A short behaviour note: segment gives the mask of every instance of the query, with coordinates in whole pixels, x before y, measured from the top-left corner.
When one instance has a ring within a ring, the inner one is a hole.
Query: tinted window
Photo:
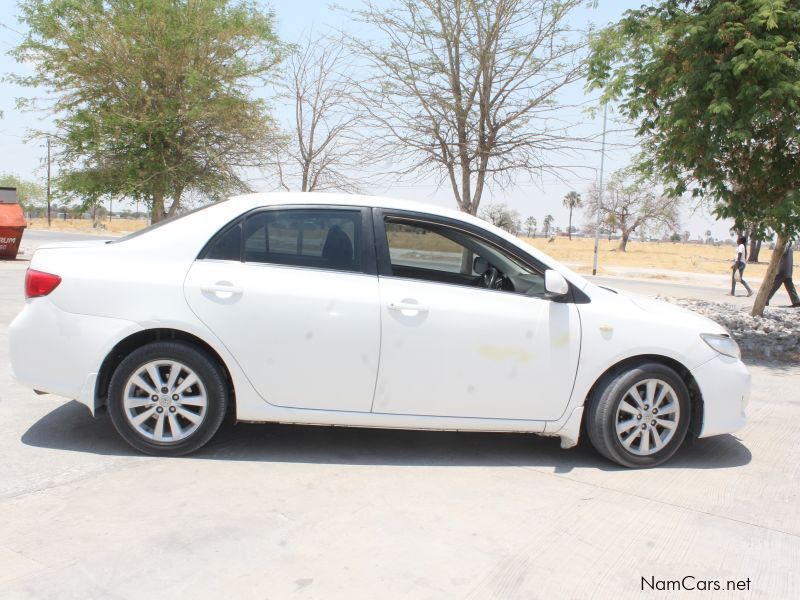
[[[206,258],[221,260],[232,260],[239,261],[241,253],[242,226],[240,221],[225,231],[212,245],[206,254]]]
[[[361,271],[361,212],[356,210],[316,209],[264,210],[247,217],[244,227],[244,261],[340,270]]]

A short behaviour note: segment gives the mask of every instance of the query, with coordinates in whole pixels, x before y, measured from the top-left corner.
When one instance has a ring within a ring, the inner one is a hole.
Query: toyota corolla
[[[153,455],[182,455],[199,449],[211,439],[230,410],[239,421],[443,430],[523,432],[559,437],[564,448],[574,446],[583,432],[602,456],[628,467],[650,467],[670,459],[689,434],[705,438],[743,427],[751,379],[727,330],[712,321],[674,306],[596,286],[521,240],[474,217],[425,204],[356,195],[320,194],[251,194],[215,204],[117,240],[55,244],[37,249],[25,278],[26,305],[10,327],[11,364],[14,377],[36,390],[79,400],[94,414],[107,409],[116,430],[134,448]]]

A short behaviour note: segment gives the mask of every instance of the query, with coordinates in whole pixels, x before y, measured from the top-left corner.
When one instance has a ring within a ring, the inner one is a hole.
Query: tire
[[[586,428],[591,443],[600,454],[620,465],[632,468],[646,468],[660,465],[672,457],[685,439],[689,426],[691,406],[688,388],[680,376],[672,369],[660,363],[648,362],[631,367],[621,372],[613,373],[599,384],[589,399]]]
[[[159,456],[180,456],[196,451],[207,443],[216,433],[226,414],[229,398],[228,386],[220,366],[207,353],[188,343],[179,341],[152,342],[131,352],[119,365],[111,378],[108,397],[108,411],[115,429],[128,444],[143,453]],[[156,377],[160,386],[153,385]]]

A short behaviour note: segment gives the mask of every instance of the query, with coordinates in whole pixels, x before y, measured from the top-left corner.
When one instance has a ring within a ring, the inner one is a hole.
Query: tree
[[[16,175],[10,174],[0,175],[0,187],[12,187],[16,188],[17,198],[25,213],[29,213],[42,207],[46,197],[44,188],[39,182],[23,179]]]
[[[281,99],[294,108],[290,131],[284,143],[276,148],[276,165],[280,186],[288,191],[294,188],[304,192],[329,190],[360,191],[361,184],[367,180],[367,168],[375,159],[375,150],[359,132],[363,117],[354,99],[356,86],[345,74],[353,66],[341,39],[319,38],[307,40],[288,54],[285,76],[279,85]]]
[[[706,244],[711,243],[713,243],[713,239],[711,230],[706,230],[705,233],[705,242]]]
[[[786,241],[800,230],[800,60],[796,44],[800,34],[800,4],[783,0],[662,0],[653,6],[627,12],[621,21],[594,38],[589,73],[590,88],[603,87],[605,101],[619,97],[623,114],[635,121],[652,169],[659,172],[676,195],[690,188],[695,196],[709,198],[716,203],[716,216],[761,223],[777,232],[777,243],[763,281],[773,281]],[[751,313],[762,316],[771,286],[762,284]]]
[[[676,232],[674,232],[669,238],[671,242],[676,243],[681,241],[682,239],[681,235]]]
[[[250,87],[271,77],[282,50],[273,31],[273,14],[261,11],[255,2],[244,0],[111,0],[87,2],[68,0],[21,0],[21,18],[30,33],[12,52],[14,58],[31,65],[34,74],[12,78],[22,85],[44,88],[53,100],[45,109],[54,117],[61,174],[58,184],[62,191],[74,192],[92,204],[104,196],[125,196],[145,201],[151,209],[153,223],[177,213],[184,192],[197,189],[213,199],[233,189],[246,189],[239,170],[262,163],[274,130],[265,102],[250,98]]]
[[[480,217],[496,226],[501,228],[513,234],[517,234],[520,227],[520,216],[518,210],[509,208],[505,203],[496,204],[492,203],[480,210]]]
[[[374,123],[392,146],[400,174],[420,176],[431,172],[449,183],[459,210],[476,215],[487,184],[507,185],[520,173],[528,175],[557,169],[552,161],[556,153],[568,153],[577,143],[568,126],[551,118],[558,107],[557,92],[584,76],[584,40],[568,23],[569,12],[582,4],[582,0],[397,0],[390,9],[368,2],[365,9],[352,11],[353,17],[378,33],[352,42],[357,52],[365,58],[375,75],[364,84],[366,107]]]
[[[537,221],[534,217],[530,216],[525,220],[525,225],[527,229],[527,237],[535,237],[536,230],[537,226]]]
[[[572,229],[572,216],[574,208],[578,208],[582,206],[582,202],[580,194],[574,191],[570,191],[563,199],[563,205],[569,209],[569,215],[568,236],[571,241]]]
[[[543,221],[543,232],[545,237],[549,237],[554,221],[553,215],[547,214]]]
[[[644,177],[633,167],[616,171],[608,183],[601,202],[598,186],[593,186],[590,190],[590,196],[587,208],[587,215],[590,222],[600,221],[621,232],[619,251],[625,252],[631,235],[635,233],[643,234],[648,230],[674,230],[679,227],[679,208],[680,198],[657,193],[658,186],[653,180]]]

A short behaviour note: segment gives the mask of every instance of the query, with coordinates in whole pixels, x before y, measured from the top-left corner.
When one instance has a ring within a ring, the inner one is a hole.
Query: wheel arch
[[[697,382],[687,367],[675,359],[660,354],[646,354],[628,357],[616,363],[610,367],[597,378],[584,399],[584,407],[588,406],[590,400],[597,389],[619,373],[645,363],[657,363],[667,366],[676,372],[686,384],[689,393],[691,409],[690,413],[689,434],[696,438],[702,429],[703,419],[703,399],[701,391]],[[583,410],[581,430],[582,435],[586,433],[586,421],[588,410]]]
[[[118,342],[108,353],[102,363],[97,377],[94,396],[95,410],[103,409],[106,405],[111,378],[122,360],[133,351],[149,343],[159,341],[183,341],[193,345],[206,352],[221,368],[229,387],[230,397],[229,410],[235,411],[236,400],[235,389],[229,368],[218,352],[209,344],[195,335],[181,330],[170,328],[154,328],[136,332]]]

